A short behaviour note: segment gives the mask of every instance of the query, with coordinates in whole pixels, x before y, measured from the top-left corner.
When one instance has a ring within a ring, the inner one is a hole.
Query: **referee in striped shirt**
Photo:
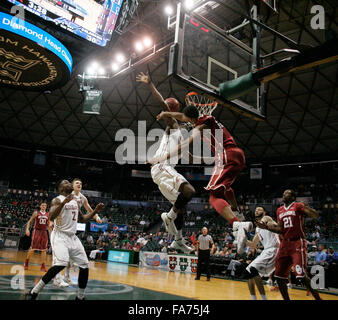
[[[207,234],[208,230],[205,226],[201,229],[203,234],[198,237],[197,253],[198,257],[197,274],[195,280],[200,280],[200,278],[202,270],[202,264],[206,265],[205,266],[205,271],[207,275],[207,281],[210,281],[210,269],[209,265],[210,253],[210,245],[212,245],[212,250],[211,248],[212,252],[215,248],[213,240],[211,236]]]

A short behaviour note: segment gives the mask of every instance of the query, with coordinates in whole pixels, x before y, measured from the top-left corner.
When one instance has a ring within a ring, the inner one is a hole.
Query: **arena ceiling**
[[[50,93],[21,91],[0,87],[0,140],[2,145],[13,146],[23,146],[78,155],[96,155],[101,158],[112,159],[117,145],[122,142],[115,142],[115,133],[122,128],[128,128],[137,132],[137,120],[147,120],[147,130],[164,126],[162,122],[157,122],[155,118],[160,109],[145,85],[136,82],[135,77],[139,71],[148,71],[153,81],[164,97],[175,96],[182,104],[188,89],[167,77],[168,63],[168,51],[164,52],[113,79],[99,81],[97,87],[103,91],[104,97],[100,115],[87,115],[82,113],[84,93],[79,91],[78,76],[94,58],[104,65],[108,64],[114,53],[120,50],[132,54],[132,43],[145,34],[150,35],[157,43],[166,44],[173,40],[173,31],[167,31],[167,18],[164,12],[165,1],[155,1],[139,0],[139,6],[135,16],[123,34],[109,50],[103,50],[89,45],[82,41],[80,47],[59,33],[59,36],[72,53],[75,64],[71,80],[65,86]],[[246,118],[224,107],[218,107],[214,114],[223,123],[228,127],[251,161],[262,161],[269,159],[281,162],[296,159],[337,159],[338,151],[338,127],[337,92],[338,62],[319,66],[272,81],[267,85],[267,117],[265,121],[257,121]],[[310,23],[312,16],[310,9],[315,4],[321,3],[326,11],[326,30],[332,29],[337,33],[335,1],[285,0],[277,1],[279,14],[266,10],[265,24],[302,44],[316,46],[324,41],[325,30],[312,30]],[[201,14],[221,27],[228,29],[239,24],[244,19],[238,12],[246,12],[245,0],[223,0],[224,6],[209,5]],[[262,35],[262,49],[263,55],[287,46],[275,35],[264,31]],[[239,35],[244,42],[251,38],[251,29],[248,25]]]

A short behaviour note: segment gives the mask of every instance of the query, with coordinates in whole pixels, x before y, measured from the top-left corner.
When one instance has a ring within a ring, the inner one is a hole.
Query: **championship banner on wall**
[[[85,99],[83,107],[83,113],[86,114],[95,114],[99,115],[100,113],[101,106],[102,102],[102,91],[98,90],[91,90],[85,92]]]
[[[187,273],[197,273],[197,266],[198,260],[197,256],[179,255],[170,255],[169,253],[168,257],[169,263],[169,271],[177,271]]]
[[[153,268],[160,269],[168,270],[168,256],[166,253],[156,252],[147,252],[141,251],[139,257],[139,262],[142,267],[149,267]]]

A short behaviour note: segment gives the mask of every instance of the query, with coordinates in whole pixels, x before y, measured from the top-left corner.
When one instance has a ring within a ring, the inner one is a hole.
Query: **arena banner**
[[[109,250],[107,260],[113,262],[117,262],[124,263],[128,264],[130,259],[130,252],[126,250]]]
[[[261,180],[262,178],[262,168],[250,168],[250,179],[253,180]]]
[[[86,114],[93,114],[100,115],[100,111],[102,103],[103,98],[103,94],[102,91],[98,90],[89,90],[85,92],[85,99],[83,107],[83,113]]]
[[[108,228],[108,223],[102,224],[100,224],[95,222],[91,222],[90,225],[90,231],[96,232],[100,231],[105,232]]]
[[[125,225],[113,224],[113,231],[126,232],[128,231],[128,225]]]
[[[100,197],[102,196],[102,192],[98,191],[90,190],[82,190],[81,193],[86,196],[93,197]]]
[[[158,252],[147,252],[141,251],[139,257],[139,262],[140,266],[145,267],[149,267],[153,268],[160,269],[168,270],[168,256],[166,253]]]
[[[176,255],[168,254],[169,266],[169,271],[177,271],[185,273],[193,273],[191,274],[197,273],[197,266],[198,260],[197,256],[189,255]]]
[[[32,24],[18,18],[2,12],[0,12],[0,85],[10,87],[17,89],[36,91],[56,89],[64,85],[70,79],[73,63],[72,56],[64,45],[58,40],[48,33]]]

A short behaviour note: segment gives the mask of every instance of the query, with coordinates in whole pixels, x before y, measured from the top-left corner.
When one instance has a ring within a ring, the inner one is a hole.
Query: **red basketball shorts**
[[[303,277],[306,275],[307,259],[307,243],[305,239],[300,239],[298,240],[290,241],[286,240],[282,240],[280,244],[279,250],[277,255],[276,262],[275,275],[276,277],[288,279],[291,268],[293,266],[296,277]]]
[[[32,234],[32,236],[31,249],[38,250],[47,250],[48,244],[48,238],[47,231],[45,230],[34,230]]]
[[[216,159],[214,169],[208,185],[205,189],[208,190],[215,190],[220,187],[224,187],[226,191],[231,186],[245,166],[245,156],[243,150],[237,147],[229,147],[224,150],[224,155],[223,159]]]

